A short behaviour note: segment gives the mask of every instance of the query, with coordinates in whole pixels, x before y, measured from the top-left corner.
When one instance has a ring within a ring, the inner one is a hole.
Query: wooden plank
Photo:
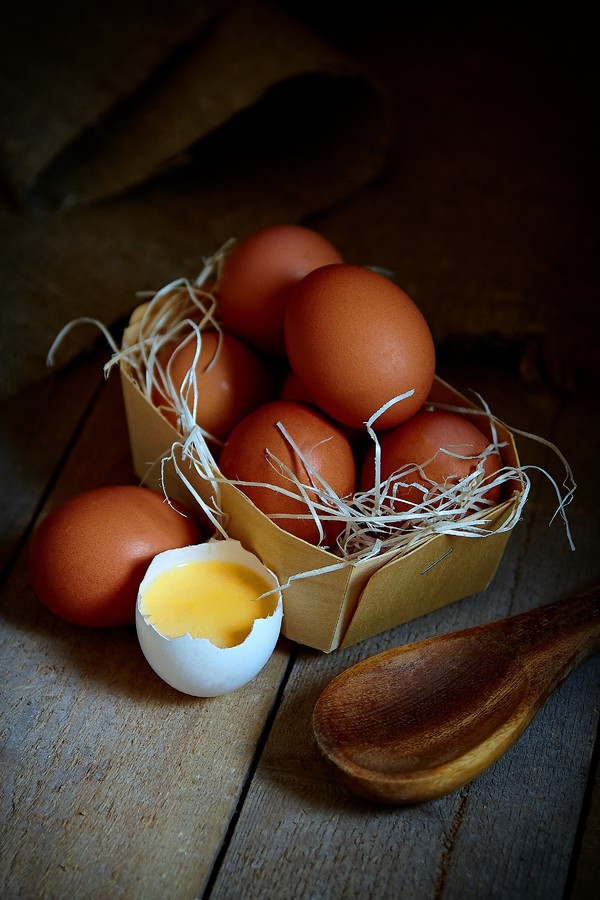
[[[570,519],[579,550],[572,554],[560,523],[547,527],[556,502],[551,485],[543,476],[537,477],[529,505],[511,540],[495,581],[484,595],[474,596],[349,650],[322,656],[305,650],[299,653],[280,708],[221,867],[215,876],[211,899],[234,896],[355,897],[449,898],[454,897],[563,897],[598,723],[597,697],[600,686],[600,659],[591,661],[555,694],[519,742],[483,776],[451,796],[412,808],[386,808],[360,801],[331,783],[314,746],[309,718],[319,693],[333,676],[355,661],[387,647],[499,617],[555,599],[597,577],[596,537],[590,527],[599,490],[585,466],[594,423],[584,417],[587,400],[571,398],[565,404],[539,391],[522,392],[497,371],[488,381],[478,376],[479,387],[492,401],[504,399],[503,408],[493,403],[498,416],[556,441],[580,472],[581,486]],[[543,466],[562,477],[551,450],[529,441],[523,461]]]
[[[197,896],[213,867],[287,666],[288,650],[283,642],[260,675],[245,688],[224,697],[207,700],[189,698],[170,689],[152,673],[141,654],[133,627],[112,632],[76,628],[55,618],[40,605],[29,586],[23,552],[3,588],[1,651],[2,762],[3,786],[1,808],[2,896],[87,897],[111,896],[177,898]],[[133,480],[118,379],[109,379],[73,449],[44,509],[89,486]]]
[[[579,853],[574,870],[572,887],[568,895],[573,900],[596,900],[598,893],[598,886],[600,881],[598,860],[600,856],[600,774],[597,768],[593,776],[593,784],[589,801],[589,808],[582,823],[582,837]]]
[[[16,550],[46,492],[48,484],[67,449],[80,420],[103,379],[101,358],[108,358],[104,348],[104,356],[94,353],[82,358],[55,377],[51,377],[34,385],[2,404],[0,411],[2,426],[0,434],[0,484],[11,488],[3,490],[3,498],[0,507],[0,570],[4,567]]]

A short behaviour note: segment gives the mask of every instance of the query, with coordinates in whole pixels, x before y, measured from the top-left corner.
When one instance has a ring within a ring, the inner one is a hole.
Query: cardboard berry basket
[[[467,596],[483,591],[494,576],[511,531],[503,529],[518,505],[523,485],[516,479],[505,485],[505,500],[488,514],[487,534],[481,537],[441,534],[428,537],[417,547],[399,556],[397,550],[294,580],[283,591],[284,605],[283,634],[291,640],[325,652],[346,647]],[[275,573],[282,585],[292,576],[336,566],[342,561],[336,555],[307,543],[280,529],[231,483],[220,485],[219,507],[226,517],[226,533],[260,558]],[[120,370],[134,471],[140,480],[189,506],[196,502],[170,459],[163,466],[160,461],[172,455],[172,449],[183,438],[153,405],[136,382],[128,363],[121,359]],[[437,377],[430,397],[432,401],[477,409],[471,402]],[[174,451],[175,459],[196,492],[208,502],[215,488]],[[507,444],[501,449],[504,465],[520,467],[513,436],[499,423],[495,422],[499,440]],[[123,336],[124,348],[137,341],[137,310]]]

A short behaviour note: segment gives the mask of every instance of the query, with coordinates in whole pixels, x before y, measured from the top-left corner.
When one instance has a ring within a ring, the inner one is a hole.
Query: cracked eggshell
[[[279,589],[279,583],[275,575],[253,554],[245,550],[239,542],[231,539],[218,539],[204,543],[158,554],[152,561],[140,586],[136,607],[136,626],[139,642],[146,660],[159,677],[178,691],[197,697],[212,697],[231,692],[245,685],[259,673],[273,653],[280,633],[283,614],[283,603],[280,591],[275,612],[264,618],[256,619],[248,636],[238,645],[228,648],[219,648],[206,638],[194,638],[189,633],[175,638],[166,637],[147,621],[141,609],[144,590],[154,578],[175,566],[194,561],[215,560],[242,564],[262,576],[272,588]]]

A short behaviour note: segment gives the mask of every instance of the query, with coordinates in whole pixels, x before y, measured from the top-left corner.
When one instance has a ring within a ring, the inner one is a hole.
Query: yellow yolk
[[[260,595],[270,590],[270,586],[264,578],[240,563],[217,561],[198,561],[181,564],[160,574],[145,588],[141,603],[141,611],[148,621],[165,637],[174,638],[188,633],[195,638],[206,638],[220,648],[233,647],[243,642],[250,632],[255,619],[265,618],[275,611],[278,600],[277,593],[258,600]]]

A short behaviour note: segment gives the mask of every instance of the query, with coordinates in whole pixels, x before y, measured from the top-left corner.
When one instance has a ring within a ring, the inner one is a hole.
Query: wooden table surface
[[[312,220],[356,261],[374,261],[401,271],[403,284],[422,303],[441,339],[437,373],[462,391],[477,390],[504,423],[552,442],[567,458],[579,487],[567,512],[575,548],[571,549],[547,472],[561,485],[565,470],[555,451],[545,442],[517,436],[520,457],[533,479],[530,497],[489,589],[343,651],[323,654],[282,639],[264,670],[244,688],[223,697],[196,700],[173,691],[148,669],[132,628],[103,632],[70,626],[49,613],[34,595],[27,576],[27,544],[36,521],[62,500],[92,486],[134,481],[118,374],[105,381],[101,369],[110,354],[102,339],[91,353],[4,403],[0,411],[0,513],[2,580],[0,604],[0,731],[1,735],[0,896],[4,898],[167,900],[242,898],[462,900],[589,900],[600,896],[600,793],[597,782],[600,657],[589,661],[556,691],[517,744],[479,778],[449,796],[409,808],[385,807],[357,799],[329,779],[312,738],[311,713],[319,694],[337,673],[374,652],[530,609],[600,582],[597,379],[560,380],[550,363],[558,357],[575,371],[597,345],[598,331],[590,317],[598,302],[591,278],[597,267],[588,226],[597,221],[585,180],[589,166],[587,57],[569,45],[571,65],[562,65],[566,41],[540,45],[535,67],[528,71],[529,49],[508,18],[500,33],[466,13],[477,35],[457,26],[450,44],[424,7],[419,29],[410,33],[404,14],[420,4],[400,4],[394,31],[378,27],[363,35],[363,22],[356,19],[349,44],[396,93],[399,109],[396,158],[389,171],[365,191]],[[547,349],[545,379],[517,359],[530,340]],[[322,4],[307,4],[316,20]],[[520,22],[522,5],[508,6]],[[528,35],[539,34],[535,14]],[[515,33],[516,54],[505,42]],[[485,57],[482,40],[494,45]],[[555,23],[562,37],[563,15]]]
[[[2,485],[2,820],[1,891],[2,897],[87,898],[379,897],[434,898],[597,897],[598,793],[594,793],[600,677],[600,658],[589,661],[558,690],[515,746],[477,780],[443,799],[409,808],[384,807],[354,798],[329,780],[313,741],[310,716],[318,695],[333,676],[356,661],[385,648],[494,619],[552,601],[598,581],[598,482],[589,463],[598,425],[585,392],[565,400],[540,388],[524,389],[496,362],[478,366],[476,386],[501,419],[556,443],[577,474],[578,489],[568,514],[576,549],[571,551],[561,520],[549,524],[557,501],[548,477],[531,469],[532,494],[489,589],[344,651],[323,654],[282,640],[264,671],[243,689],[215,699],[195,699],[176,693],[149,671],[132,628],[102,632],[68,625],[41,607],[27,580],[27,539],[36,520],[64,498],[93,485],[134,481],[118,377],[103,380],[102,365],[108,350],[103,347],[3,409]],[[522,463],[542,467],[560,481],[564,473],[556,453],[540,442],[520,439]],[[474,373],[441,358],[440,373],[463,388]]]

